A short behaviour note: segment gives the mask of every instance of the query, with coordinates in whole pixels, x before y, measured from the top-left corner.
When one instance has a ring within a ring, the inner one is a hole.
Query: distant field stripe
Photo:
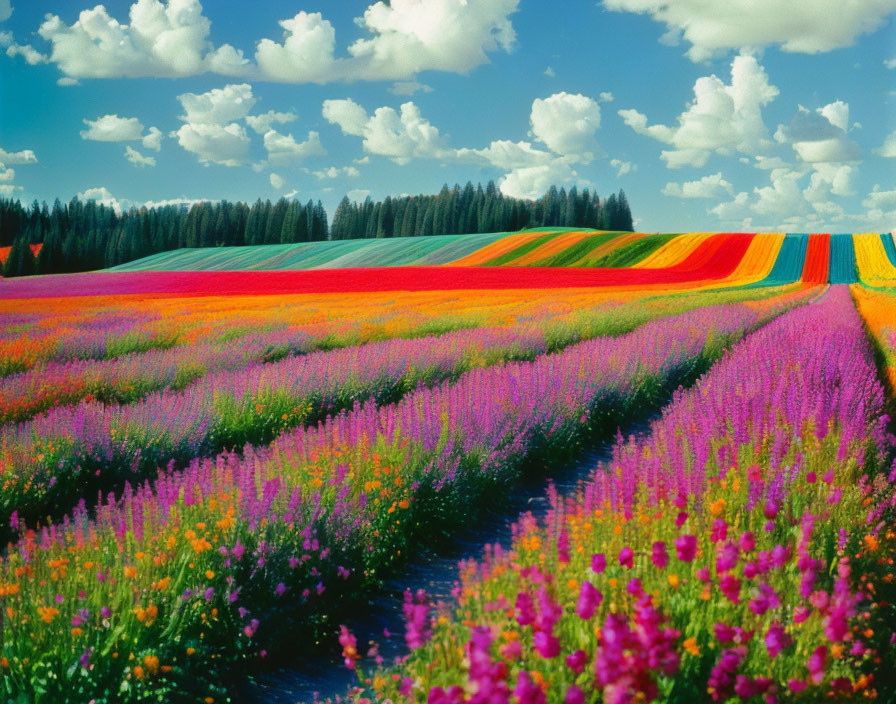
[[[676,237],[662,246],[639,262],[633,265],[633,268],[667,268],[681,263],[698,247],[716,233],[685,233]]]
[[[887,255],[890,261],[890,263],[896,266],[896,244],[894,244],[894,239],[892,233],[882,233],[879,235]]]
[[[547,267],[568,267],[573,265],[584,256],[595,249],[608,243],[622,235],[617,232],[605,232],[596,234],[590,234],[583,239],[552,256],[537,262],[532,266]]]
[[[830,256],[830,234],[810,234],[803,268],[800,279],[803,284],[822,284],[827,282],[829,274]]]
[[[618,249],[626,247],[650,235],[642,233],[622,233],[615,237],[600,244],[590,251],[583,253],[585,254],[569,266],[593,267],[597,266],[595,262],[607,256]]]
[[[876,233],[864,233],[853,235],[859,278],[866,283],[896,282],[896,267],[892,264],[880,235]]]
[[[829,284],[849,284],[858,282],[855,252],[853,242],[853,236],[849,234],[832,234],[831,238]]]
[[[785,235],[781,233],[771,233],[753,237],[741,261],[729,277],[722,281],[733,286],[739,286],[751,284],[765,279],[771,271],[776,261],[785,240]]]
[[[562,233],[551,232],[544,234],[529,241],[524,244],[493,259],[483,263],[483,266],[515,266],[515,260],[548,243],[559,237]]]
[[[773,266],[766,278],[751,286],[774,286],[787,285],[800,281],[805,259],[808,243],[808,234],[786,234],[783,243]]]
[[[658,234],[644,237],[623,247],[618,248],[611,253],[593,262],[591,266],[614,268],[629,268],[645,258],[670,241],[678,236],[674,234]]]
[[[507,236],[508,233],[488,233],[482,234],[460,235],[421,258],[416,264],[420,266],[435,265],[444,265],[468,255]]]
[[[525,254],[513,260],[510,264],[513,266],[519,266],[538,265],[542,260],[546,260],[563,251],[595,233],[592,231],[573,231],[575,232],[562,233],[548,242],[544,243]]]
[[[528,232],[508,235],[499,240],[476,251],[460,259],[447,263],[446,266],[455,267],[482,266],[487,262],[503,255],[520,247],[529,242],[545,235],[545,233],[540,232]]]

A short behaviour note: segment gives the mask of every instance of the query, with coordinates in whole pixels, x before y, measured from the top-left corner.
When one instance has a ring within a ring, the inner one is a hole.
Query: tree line
[[[404,196],[375,202],[368,197],[363,203],[353,202],[346,196],[335,211],[331,228],[331,239],[398,237],[516,231],[524,228],[549,226],[591,228],[618,231],[633,231],[632,215],[624,190],[603,200],[585,188],[581,192],[574,186],[568,191],[553,185],[541,199],[530,201],[504,196],[492,180],[485,187],[468,182],[463,188],[458,184],[451,188],[446,184],[437,195]]]
[[[487,185],[446,186],[436,195],[403,196],[375,202],[368,197],[362,204],[343,198],[334,215],[331,227],[321,201],[302,203],[282,198],[276,202],[258,200],[253,204],[225,201],[131,209],[121,212],[96,201],[74,199],[64,204],[57,199],[52,208],[34,201],[29,207],[16,200],[0,198],[0,247],[12,247],[2,271],[4,277],[84,271],[106,268],[168,250],[182,248],[293,243],[342,239],[517,231],[532,226],[563,226],[625,231],[633,230],[631,210],[623,190],[603,200],[586,190],[551,187],[541,199],[530,201],[505,197],[491,180]],[[30,245],[42,245],[36,258]]]
[[[27,209],[18,201],[0,198],[0,246],[13,246],[3,268],[3,276],[75,272],[106,268],[168,250],[184,248],[309,242],[328,240],[328,216],[321,202],[303,204],[283,198],[275,203],[259,200],[251,205],[240,202],[199,202],[193,205],[169,205],[152,208],[135,208],[119,213],[113,208],[92,200],[82,201],[75,199],[64,205],[57,199],[52,208],[34,201]],[[43,244],[37,257],[32,256],[29,244]]]

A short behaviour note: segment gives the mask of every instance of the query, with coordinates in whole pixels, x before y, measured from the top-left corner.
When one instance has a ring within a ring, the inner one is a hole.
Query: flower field
[[[0,281],[0,638],[0,697],[11,702],[236,702],[242,678],[296,658],[334,651],[359,675],[352,701],[471,703],[890,701],[896,695],[895,440],[890,415],[896,381],[896,249],[888,235],[631,234],[553,230],[419,242],[346,241],[237,252],[192,250],[158,255],[131,269]],[[436,604],[424,591],[405,595],[405,655],[390,663],[360,645],[345,614],[395,582],[423,550],[435,550],[531,478],[546,478],[601,444],[611,448],[608,460],[589,467],[572,490],[548,489],[548,514],[518,516],[511,541],[466,556],[450,602]]]

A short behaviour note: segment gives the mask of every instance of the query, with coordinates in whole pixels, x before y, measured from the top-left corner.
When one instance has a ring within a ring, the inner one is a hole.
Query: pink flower
[[[791,637],[786,633],[783,626],[778,621],[771,624],[766,633],[765,640],[765,644],[770,657],[773,659],[785,648],[789,646],[792,641]]]
[[[590,581],[585,580],[582,584],[576,607],[576,612],[579,617],[584,620],[591,620],[597,607],[601,603],[603,596]]]
[[[549,659],[556,657],[560,654],[561,646],[559,639],[549,631],[540,630],[534,633],[533,642],[533,647],[542,658]]]
[[[521,671],[518,675],[518,681],[513,693],[517,696],[519,704],[545,704],[546,698],[544,693],[539,686],[534,683],[527,671]]]
[[[727,539],[728,528],[727,524],[724,520],[719,518],[714,520],[711,531],[711,543],[720,542]]]
[[[676,552],[678,559],[684,562],[691,562],[695,558],[697,550],[697,537],[689,534],[685,534],[676,539],[675,544]]]
[[[536,614],[534,604],[531,596],[526,591],[520,591],[517,596],[515,604],[516,618],[517,622],[522,626],[530,625],[535,622]]]
[[[600,552],[596,554],[592,555],[591,562],[591,568],[596,574],[600,574],[605,571],[606,567],[606,556]]]
[[[565,663],[571,670],[577,674],[581,674],[588,659],[586,652],[580,649],[574,652],[565,658]]]
[[[668,554],[666,550],[666,543],[662,541],[653,542],[651,560],[655,566],[661,569],[665,567],[668,564],[669,560]]]
[[[619,564],[624,567],[628,568],[632,568],[633,562],[634,553],[631,548],[626,546],[620,550],[619,559]]]
[[[676,527],[681,528],[685,524],[688,519],[689,515],[686,511],[680,511],[676,517],[675,523]]]
[[[725,575],[720,579],[719,587],[728,600],[733,603],[739,603],[739,597],[742,581],[730,573]]]
[[[567,690],[564,699],[564,704],[584,704],[585,700],[584,694],[580,688],[573,684]]]
[[[827,646],[818,646],[813,652],[808,661],[807,666],[812,680],[815,684],[819,684],[824,680],[827,656]]]
[[[755,541],[755,537],[753,533],[748,531],[743,533],[740,538],[740,547],[743,552],[750,552],[755,549],[756,544]]]

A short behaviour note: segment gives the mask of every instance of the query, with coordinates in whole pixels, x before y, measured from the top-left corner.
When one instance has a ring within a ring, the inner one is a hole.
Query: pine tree
[[[18,237],[13,243],[3,268],[3,276],[7,278],[35,275],[36,271],[36,262],[32,251],[29,242],[22,237]]]

